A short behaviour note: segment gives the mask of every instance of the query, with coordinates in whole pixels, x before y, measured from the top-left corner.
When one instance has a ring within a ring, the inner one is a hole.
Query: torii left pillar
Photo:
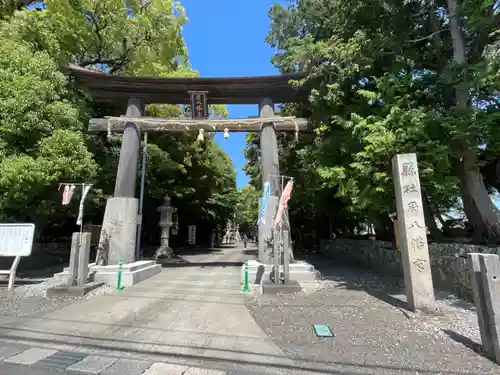
[[[114,194],[113,198],[107,200],[101,233],[101,241],[103,241],[103,232],[106,231],[109,240],[107,265],[116,265],[121,261],[126,264],[135,262],[136,233],[138,222],[138,209],[139,201],[135,196],[140,148],[140,130],[136,124],[129,122],[124,129],[118,165]],[[140,99],[132,98],[128,102],[126,116],[130,118],[138,118],[142,116],[144,112],[144,104]]]

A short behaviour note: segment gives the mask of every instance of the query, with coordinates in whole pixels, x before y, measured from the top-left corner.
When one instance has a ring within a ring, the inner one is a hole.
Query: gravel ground
[[[272,339],[289,355],[295,358],[300,365],[333,374],[452,374],[500,374],[500,367],[480,355],[480,339],[475,311],[473,305],[437,291],[438,311],[432,315],[412,313],[404,309],[404,294],[401,281],[381,277],[366,271],[337,267],[322,268],[324,280],[307,286],[304,292],[293,295],[267,296],[254,295],[248,299],[247,307],[256,320]],[[312,329],[312,324],[329,324],[337,337],[324,339],[317,338]]]
[[[46,291],[48,287],[60,284],[49,277],[37,283],[15,286],[12,292],[9,292],[6,287],[0,289],[0,316],[8,317],[29,316],[33,316],[50,312],[64,307],[78,300],[92,298],[93,296],[105,294],[112,292],[115,289],[111,286],[105,285],[92,291],[83,297],[64,297],[46,298]]]

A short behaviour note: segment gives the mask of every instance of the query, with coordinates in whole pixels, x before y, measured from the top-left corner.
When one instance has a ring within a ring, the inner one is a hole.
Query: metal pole
[[[246,260],[244,266],[244,285],[243,292],[246,293],[249,291],[248,268],[248,260]]]
[[[123,262],[120,258],[118,272],[117,276],[117,280],[116,291],[119,292],[121,291],[121,283],[123,267]]]
[[[142,159],[141,177],[140,192],[139,205],[138,210],[138,214],[140,218],[140,221],[137,226],[136,247],[136,261],[140,260],[141,237],[142,227],[142,216],[144,195],[145,175],[146,173],[147,157],[148,133],[146,132],[144,135],[144,143]]]
[[[11,266],[9,274],[8,286],[8,290],[11,291],[13,289],[15,281],[17,268],[20,262],[21,258],[21,256],[16,256],[12,265]]]

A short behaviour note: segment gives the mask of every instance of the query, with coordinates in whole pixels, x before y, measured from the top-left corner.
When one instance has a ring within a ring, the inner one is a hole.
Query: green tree
[[[482,178],[478,157],[482,152],[479,146],[486,143],[494,151],[497,147],[496,133],[493,129],[498,120],[497,95],[498,89],[496,44],[498,35],[495,31],[499,17],[496,2],[486,2],[481,6],[475,1],[390,1],[296,0],[287,7],[275,6],[270,10],[271,26],[268,42],[279,51],[272,60],[283,71],[305,70],[310,73],[303,83],[314,87],[307,110],[315,125],[315,135],[301,151],[287,147],[281,147],[301,154],[319,176],[317,187],[338,188],[336,195],[354,216],[379,225],[381,230],[391,230],[389,215],[395,211],[390,159],[397,153],[418,152],[425,209],[431,231],[438,235],[433,218],[443,210],[456,206],[460,196],[469,220],[479,237],[500,234],[497,210],[492,203]],[[459,33],[464,47],[458,60]],[[459,101],[464,92],[470,93],[466,99]],[[297,189],[305,188],[298,183]]]
[[[47,226],[48,218],[59,223],[68,213],[57,210],[56,206],[60,201],[57,187],[59,182],[94,178],[98,172],[98,167],[87,148],[84,136],[80,131],[82,125],[79,108],[68,100],[67,81],[66,77],[58,71],[56,63],[49,55],[42,51],[34,52],[28,44],[15,40],[1,38],[0,44],[0,161],[2,168],[0,175],[0,220],[20,220],[34,222],[40,231]]]
[[[186,22],[184,10],[177,2],[111,1],[78,0],[74,1],[46,0],[44,10],[28,10],[19,5],[11,11],[0,25],[0,34],[14,52],[31,54],[31,59],[17,56],[6,49],[0,58],[7,64],[11,64],[12,88],[7,81],[1,83],[10,90],[2,90],[5,96],[1,130],[4,135],[0,148],[0,156],[12,176],[3,175],[4,192],[24,184],[29,191],[41,191],[34,201],[26,201],[25,196],[17,192],[1,196],[0,215],[11,220],[28,220],[22,212],[30,212],[43,227],[60,224],[69,218],[74,219],[74,210],[63,210],[58,204],[57,182],[65,180],[88,181],[94,183],[86,209],[86,218],[100,224],[106,197],[113,193],[120,143],[120,137],[107,139],[105,135],[85,134],[88,118],[122,114],[125,108],[94,102],[58,70],[71,62],[85,68],[105,70],[112,74],[127,74],[165,77],[172,76],[196,76],[197,72],[189,66],[186,47],[181,34],[182,25]],[[169,135],[150,135],[147,186],[144,213],[145,235],[153,240],[158,238],[156,208],[163,203],[163,196],[168,193],[174,198],[174,203],[179,209],[180,222],[200,221],[207,233],[202,235],[207,238],[212,226],[225,221],[231,216],[235,200],[235,172],[226,154],[215,145],[207,133],[205,145],[199,146],[195,140],[197,134]],[[175,117],[182,115],[182,107],[170,105],[149,105],[146,109],[147,115]],[[224,117],[227,113],[224,107],[214,106],[213,112]],[[29,61],[39,70],[31,73]],[[79,168],[72,161],[72,156],[81,163]],[[35,163],[48,169],[34,169]],[[14,169],[22,167],[24,173],[16,173]],[[30,77],[39,75],[40,83]],[[37,189],[37,185],[43,185],[47,190]]]
[[[258,217],[259,196],[260,196],[259,190],[257,190],[251,185],[247,185],[237,192],[237,203],[234,207],[236,216],[236,221],[239,226],[239,231],[245,233],[248,235],[256,230],[256,225]]]

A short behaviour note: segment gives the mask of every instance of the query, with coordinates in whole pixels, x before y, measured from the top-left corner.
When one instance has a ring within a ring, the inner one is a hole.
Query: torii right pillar
[[[279,168],[278,146],[275,126],[271,120],[275,115],[273,102],[268,99],[264,99],[259,106],[259,112],[260,118],[269,118],[271,121],[267,123],[263,123],[260,135],[260,146],[262,179],[262,190],[264,190],[264,184],[270,181],[270,189],[271,193],[264,213],[265,223],[259,223],[258,229],[259,249],[259,262],[266,264],[273,264],[274,255],[273,252],[273,241],[267,242],[270,237],[274,219],[278,206],[281,193],[281,178]],[[283,229],[287,230],[289,237],[291,232],[288,217],[287,209],[284,213]],[[290,247],[290,257],[293,261],[293,251]],[[291,244],[290,238],[288,243]]]

